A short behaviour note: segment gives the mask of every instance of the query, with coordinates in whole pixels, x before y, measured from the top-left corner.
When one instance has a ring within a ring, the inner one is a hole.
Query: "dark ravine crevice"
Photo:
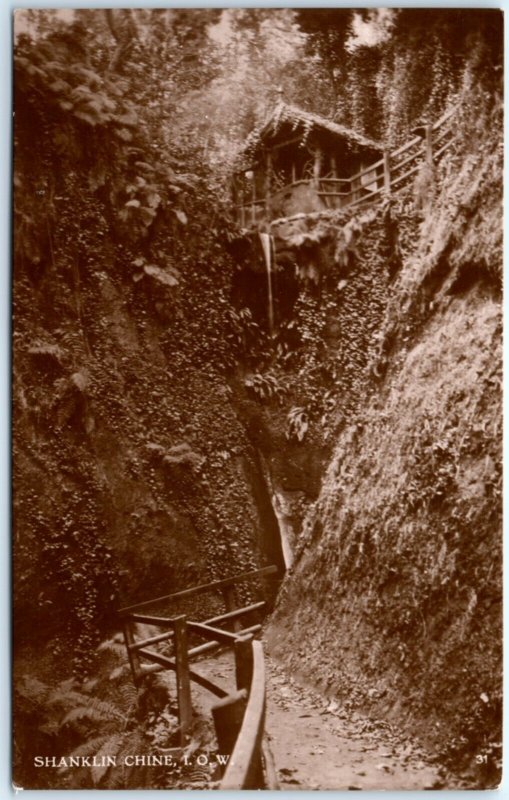
[[[257,453],[256,460],[252,461],[246,459],[244,463],[247,478],[252,488],[254,498],[260,517],[260,550],[267,561],[276,565],[283,576],[285,569],[285,564],[278,522],[273,507],[269,488],[266,481],[261,460]]]
[[[242,608],[264,598],[253,622],[262,622],[267,662],[308,683],[348,716],[367,713],[407,736],[416,731],[442,764],[471,772],[470,786],[494,787],[501,754],[501,417],[502,147],[502,14],[402,10],[364,20],[378,42],[360,47],[355,10],[331,15],[285,9],[250,14],[227,11],[195,12],[73,12],[66,21],[50,12],[17,16],[14,40],[16,158],[13,259],[13,661],[15,714],[23,732],[14,749],[16,783],[27,788],[114,787],[110,777],[33,769],[35,753],[62,755],[104,731],[81,714],[69,719],[77,695],[55,705],[51,699],[82,684],[91,703],[123,696],[125,671],[113,679],[114,652],[99,648],[119,632],[118,608],[273,565],[274,575],[238,582],[235,600]],[[175,725],[165,717],[135,715],[127,693],[115,727],[110,714],[103,730],[132,752],[171,747]],[[232,604],[219,592],[183,599],[174,612],[204,621]],[[287,729],[306,749],[316,744],[302,712]],[[178,788],[177,775],[139,776],[137,788]],[[365,748],[374,776],[389,779],[371,748]],[[329,755],[321,751],[316,768],[324,790]],[[392,148],[369,156],[371,138]],[[339,66],[345,79],[330,87],[328,77]],[[129,37],[119,60],[107,54]],[[338,750],[330,759],[343,768],[348,759]],[[317,711],[317,727],[335,723]],[[280,736],[281,759],[293,751]]]
[[[258,543],[261,560],[263,564],[274,564],[278,569],[277,575],[266,578],[264,582],[264,587],[270,608],[275,602],[281,581],[284,576],[286,569],[278,521],[272,505],[270,491],[265,478],[261,460],[258,454],[254,449],[249,457],[244,456],[240,457],[239,463],[247,484],[250,488],[254,504],[257,511],[259,536]]]
[[[269,493],[274,514],[277,521],[282,553],[285,566],[285,570],[289,570],[293,562],[293,554],[295,543],[295,531],[291,521],[291,517],[286,507],[287,503],[284,491],[278,486],[276,486],[267,464],[260,454],[260,459]]]

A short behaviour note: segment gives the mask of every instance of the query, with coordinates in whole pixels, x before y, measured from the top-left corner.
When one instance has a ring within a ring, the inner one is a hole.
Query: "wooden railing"
[[[237,690],[215,706],[212,711],[219,745],[230,757],[219,788],[224,790],[270,788],[275,788],[269,767],[270,761],[264,741],[265,699],[265,668],[262,645],[260,641],[252,641],[252,637],[239,638],[235,644]]]
[[[187,589],[130,606],[119,610],[128,655],[134,682],[139,686],[148,674],[169,669],[176,674],[177,706],[181,747],[186,744],[192,720],[191,682],[196,682],[221,700],[212,710],[220,754],[230,757],[219,788],[237,789],[246,788],[277,788],[275,772],[264,734],[265,702],[265,671],[262,645],[252,637],[262,628],[260,624],[242,627],[241,618],[263,610],[266,605],[263,600],[235,609],[235,586],[241,582],[274,574],[278,571],[274,565]],[[201,621],[188,620],[185,615],[170,617],[146,613],[148,609],[191,597],[218,591],[222,593],[226,611]],[[228,691],[190,668],[190,662],[199,656],[225,646],[233,649],[235,655],[236,689]],[[138,625],[149,625],[164,629],[162,633],[138,639]],[[148,648],[161,643],[171,643],[174,651],[169,655]],[[205,643],[190,648],[189,641],[191,636],[206,639]],[[234,631],[225,630],[220,624],[232,625]]]
[[[286,194],[299,185],[308,185],[314,189],[327,208],[341,208],[375,203],[392,194],[397,194],[407,187],[412,179],[425,163],[432,167],[452,145],[454,140],[452,122],[456,109],[451,109],[433,124],[423,125],[418,128],[419,134],[394,151],[385,151],[381,159],[347,178],[326,177],[305,179],[294,181],[263,198],[251,200],[235,206],[238,220],[243,228],[248,224],[255,225],[263,219],[272,218],[271,208],[278,206]]]
[[[220,751],[230,757],[219,786],[220,790],[253,789],[267,788],[273,790],[278,788],[275,768],[265,734],[265,667],[262,644],[250,635],[238,637],[234,645],[236,669],[236,689],[212,708],[217,740]]]

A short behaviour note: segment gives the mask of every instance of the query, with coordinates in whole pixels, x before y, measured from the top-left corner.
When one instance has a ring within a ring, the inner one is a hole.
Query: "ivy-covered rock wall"
[[[102,630],[118,626],[114,608],[258,566],[277,555],[259,534],[271,519],[259,459],[236,413],[228,380],[244,346],[242,322],[229,302],[235,263],[225,251],[226,221],[200,164],[187,165],[159,146],[155,131],[147,131],[130,96],[129,76],[99,70],[77,45],[84,33],[78,25],[70,41],[55,34],[54,41],[20,42],[16,63],[16,152],[14,306],[14,576],[16,645],[50,642],[53,652],[72,641],[76,669],[87,672]]]
[[[378,380],[381,330],[390,294],[399,253],[393,209],[386,205],[365,211],[348,210],[303,214],[275,223],[272,227],[275,256],[272,269],[275,327],[252,362],[244,361],[237,370],[235,401],[251,440],[261,455],[275,503],[282,505],[295,541],[308,508],[318,497],[325,468],[332,451],[337,433],[351,420],[366,401],[370,385]],[[256,233],[243,243],[250,255],[239,260],[241,278],[235,279],[243,288],[236,301],[245,303],[242,313],[267,334],[267,277]]]
[[[501,246],[500,197],[501,175],[497,121],[486,146],[487,119],[472,125],[470,141],[441,166],[442,190],[418,211],[406,202],[393,206],[398,257],[382,321],[374,336],[379,345],[364,379],[364,395],[334,434],[332,458],[326,472],[319,498],[307,515],[296,550],[294,566],[284,582],[268,634],[271,651],[305,679],[319,685],[328,696],[340,698],[345,707],[368,709],[428,740],[443,761],[468,772],[471,787],[496,785],[500,775],[501,677]],[[370,264],[370,272],[380,275],[387,263],[380,252]],[[298,639],[299,649],[289,646]]]

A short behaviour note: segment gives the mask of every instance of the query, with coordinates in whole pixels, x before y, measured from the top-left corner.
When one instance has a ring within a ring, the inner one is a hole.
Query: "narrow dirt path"
[[[300,686],[289,677],[273,662],[268,661],[267,702],[267,715],[266,726],[282,789],[325,790],[371,789],[412,790],[439,788],[443,785],[441,773],[430,761],[425,752],[415,743],[398,736],[388,723],[376,722],[355,712],[346,712],[335,702]]]
[[[266,727],[281,789],[292,790],[345,790],[349,789],[376,790],[410,790],[454,788],[449,778],[445,783],[442,771],[431,763],[429,755],[413,741],[401,736],[387,723],[372,720],[355,712],[346,712],[337,704],[299,685],[275,663],[266,657],[267,673],[267,708]],[[226,652],[196,664],[196,670],[226,688],[235,686],[233,654]],[[210,695],[201,694],[197,688],[201,708],[214,702]]]

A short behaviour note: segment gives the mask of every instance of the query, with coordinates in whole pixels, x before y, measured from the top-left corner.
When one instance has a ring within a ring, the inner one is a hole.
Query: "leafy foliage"
[[[288,414],[288,428],[286,434],[287,438],[291,440],[294,436],[300,443],[304,440],[309,424],[309,418],[306,409],[299,407],[293,407]]]
[[[445,108],[456,101],[475,48],[482,48],[482,66],[479,71],[486,89],[490,82],[490,94],[497,85],[501,68],[501,26],[499,12],[489,10],[437,9],[410,9],[386,10],[318,9],[297,11],[297,24],[307,34],[306,46],[319,61],[323,73],[328,76],[335,100],[335,113],[338,119],[365,133],[390,143],[399,142],[418,119],[437,119]],[[426,82],[422,80],[423,71],[430,76]]]
[[[148,685],[139,693],[133,686],[125,648],[118,638],[103,641],[98,649],[99,661],[98,678],[82,683],[70,678],[53,687],[27,674],[16,681],[15,694],[17,721],[15,740],[18,747],[15,769],[19,776],[42,788],[45,770],[35,770],[36,781],[31,774],[33,759],[28,757],[37,741],[37,754],[65,760],[57,772],[64,788],[152,788],[162,783],[164,776],[156,769],[141,766],[134,770],[126,768],[123,763],[123,755],[147,753],[173,745],[178,726],[176,718],[170,711],[167,689]],[[73,767],[69,759],[97,756],[95,762],[80,769]],[[29,725],[31,741],[22,741]],[[102,758],[109,755],[115,764],[109,766]]]
[[[268,373],[255,373],[244,379],[244,384],[249,391],[261,400],[281,399],[285,391],[284,387],[280,382],[276,376]]]
[[[111,551],[110,481],[98,472],[95,451],[106,425],[110,433],[121,430],[137,390],[138,360],[131,351],[128,379],[124,372],[126,345],[121,328],[116,327],[116,344],[111,348],[116,323],[105,295],[122,293],[142,336],[148,313],[156,315],[161,346],[177,369],[193,360],[224,371],[234,363],[233,347],[220,332],[227,327],[228,304],[217,305],[218,286],[228,282],[232,265],[217,243],[221,232],[209,222],[210,190],[200,175],[203,166],[188,153],[189,165],[183,163],[177,140],[169,148],[168,129],[160,126],[147,93],[162,91],[166,66],[155,85],[144,79],[148,66],[155,71],[169,49],[167,40],[158,56],[162,21],[167,32],[178,30],[178,59],[196,50],[198,30],[184,13],[112,14],[75,12],[71,23],[55,20],[46,27],[44,12],[36,17],[35,35],[18,35],[15,60],[16,148],[15,239],[16,397],[19,401],[15,440],[19,490],[16,499],[17,525],[20,533],[16,559],[16,623],[21,642],[32,631],[56,632],[72,640],[76,675],[90,671],[101,630],[117,600],[119,565]],[[140,394],[136,401],[147,417],[145,425],[168,424],[166,404]],[[36,476],[41,467],[56,478],[51,503],[40,490]],[[168,464],[197,459],[177,451],[179,438],[167,445]],[[138,454],[146,453],[143,429],[136,431]],[[38,604],[35,612],[28,586],[37,586]],[[171,405],[171,376],[161,370],[169,387],[164,398]],[[129,381],[131,399],[124,404],[124,378]],[[139,64],[132,59],[143,51],[142,40],[148,48]],[[196,307],[196,286],[200,287],[201,307]],[[117,357],[119,345],[124,353],[121,369]],[[188,92],[187,75],[178,92]],[[65,616],[54,614],[60,606],[69,610]],[[131,472],[141,462],[132,455]]]

